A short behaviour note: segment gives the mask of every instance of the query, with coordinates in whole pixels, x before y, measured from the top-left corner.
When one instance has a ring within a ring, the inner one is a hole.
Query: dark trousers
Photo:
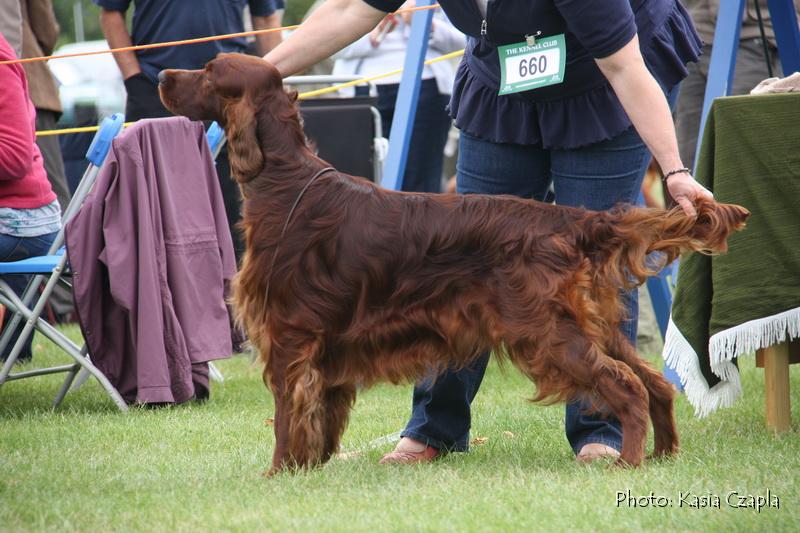
[[[35,237],[22,237],[0,234],[0,262],[11,262],[45,254],[55,239],[56,232]],[[31,277],[27,275],[16,274],[2,276],[3,280],[12,288],[17,295],[21,297]],[[18,325],[4,351],[0,356],[1,360],[6,360],[26,323],[23,319]],[[32,356],[31,348],[33,335],[30,335],[24,344],[17,361],[30,361]],[[4,333],[6,324],[11,320],[12,312],[5,312],[3,319],[2,329]]]
[[[414,192],[441,192],[442,182],[443,152],[451,122],[446,110],[450,97],[439,92],[435,79],[422,80],[409,149],[407,163],[402,182],[402,190]],[[399,84],[378,85],[378,109],[381,115],[384,135],[388,137],[391,130]]]
[[[36,139],[36,143],[41,152],[46,173],[53,191],[56,195],[63,214],[71,199],[71,191],[67,180],[64,161],[58,136],[43,136]],[[54,290],[49,300],[49,305],[58,321],[67,321],[71,320],[74,307],[71,289],[58,285]],[[54,111],[36,108],[36,130],[43,130],[56,129],[57,115]]]
[[[557,204],[605,211],[619,203],[634,203],[640,190],[642,180],[651,158],[651,154],[635,129],[631,128],[612,139],[577,149],[547,150],[541,147],[491,143],[461,131],[457,171],[457,191],[461,194],[505,194],[542,200],[552,183]],[[467,368],[426,379],[415,387],[412,400],[412,416],[401,434],[441,450],[464,451],[468,449],[472,402],[480,385],[490,357],[487,352]],[[612,416],[588,415],[580,403],[573,401],[566,406],[565,429],[568,442],[576,454],[587,443],[600,443],[620,450],[622,437],[620,422]],[[621,330],[635,347],[638,310],[637,291],[623,295],[629,319],[621,324]],[[678,91],[677,87],[668,95],[669,105],[674,105]]]
[[[146,118],[155,118],[173,116],[162,104],[159,96],[157,85],[142,74],[138,74],[125,80],[125,86],[127,91],[126,116],[126,121],[134,121]],[[233,242],[237,259],[241,257],[244,250],[244,242],[240,231],[236,225],[241,217],[241,198],[238,186],[230,177],[230,169],[226,147],[224,147],[217,158],[216,167]]]
[[[712,48],[711,44],[705,44],[698,62],[687,64],[689,75],[683,80],[675,112],[675,123],[681,157],[686,167],[693,168],[700,124],[700,118],[704,99]],[[769,76],[762,43],[760,39],[748,39],[740,42],[737,52],[733,84],[731,88],[731,95],[748,94],[758,83]],[[774,76],[781,76],[782,70],[776,49],[768,48]]]
[[[42,154],[45,170],[53,191],[56,195],[63,213],[72,197],[67,183],[60,145],[57,136],[44,136],[36,138],[36,143]],[[57,113],[53,111],[36,108],[36,131],[56,129]]]

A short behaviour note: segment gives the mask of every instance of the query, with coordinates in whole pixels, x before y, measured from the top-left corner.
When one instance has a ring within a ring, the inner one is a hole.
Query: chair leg
[[[73,388],[76,390],[85,384],[85,383],[91,375],[89,373],[85,368],[81,368],[73,385]],[[88,347],[85,343],[81,349],[81,356],[88,358]]]
[[[71,340],[64,336],[49,324],[41,319],[39,320],[40,331],[65,351],[69,355],[74,359],[76,363],[82,367],[82,371],[87,372],[96,378],[109,395],[116,405],[123,411],[128,411],[128,406],[117,390],[110,382],[105,375],[101,372],[91,363],[90,359],[85,353],[85,348],[80,350]]]
[[[76,390],[85,384],[85,383],[91,375],[89,373],[85,368],[82,368],[77,377],[74,384],[74,388]]]
[[[6,306],[6,313],[11,313],[9,320],[3,333],[0,337],[0,352],[4,351],[14,332],[24,317],[12,306]],[[28,307],[40,285],[46,277],[42,275],[34,275],[20,299],[24,306]],[[2,285],[2,292],[14,291],[3,282]],[[0,385],[5,379],[9,372],[2,372],[0,375]],[[10,361],[9,368],[16,362],[9,357],[8,360]]]
[[[75,363],[70,371],[69,371],[67,376],[53,403],[53,409],[56,409],[60,405],[71,386],[75,377],[82,368],[78,363]]]
[[[211,362],[208,362],[209,376],[211,379],[217,382],[224,382],[224,377],[220,370]]]
[[[0,300],[7,301],[16,308],[18,312],[22,314],[26,322],[18,341],[13,348],[0,377],[5,378],[22,346],[22,339],[30,335],[34,327],[73,358],[75,362],[97,379],[117,406],[123,411],[128,411],[128,406],[119,393],[106,377],[91,362],[82,349],[55,328],[40,317],[40,315],[48,297],[57,281],[66,259],[66,257],[48,281],[42,296],[37,302],[33,310],[28,309],[13,291],[9,292],[4,290],[0,296]],[[45,369],[39,373],[50,373]],[[37,375],[35,371],[29,375]],[[4,283],[0,281],[0,287]]]
[[[766,416],[766,426],[777,433],[789,431],[791,424],[791,411],[789,391],[789,345],[787,341],[761,350],[764,363],[765,381]]]

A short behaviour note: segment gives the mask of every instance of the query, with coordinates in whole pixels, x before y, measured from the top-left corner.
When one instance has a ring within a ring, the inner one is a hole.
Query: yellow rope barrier
[[[329,87],[303,93],[298,96],[299,100],[334,92],[342,89],[388,77],[402,73],[402,68],[393,71],[360,79]],[[453,52],[425,61],[424,64],[429,65],[433,63],[462,56],[464,53],[464,49]]]
[[[88,126],[84,127],[77,127],[60,129],[48,130],[44,130],[35,132],[37,137],[54,136],[54,135],[71,134],[77,133],[96,132],[99,128],[99,126]],[[135,122],[127,122],[122,125],[126,127],[134,123]]]
[[[337,85],[307,92],[298,95],[298,99],[305,99],[338,91],[342,89],[388,77],[402,73],[404,69],[398,69],[393,71],[352,81]],[[77,133],[94,132],[98,130],[100,126],[89,126],[52,130],[37,131],[36,136],[48,136]],[[429,65],[440,61],[452,59],[463,55],[464,49],[433,58],[424,62],[424,64]],[[126,127],[135,122],[127,122],[122,125]]]

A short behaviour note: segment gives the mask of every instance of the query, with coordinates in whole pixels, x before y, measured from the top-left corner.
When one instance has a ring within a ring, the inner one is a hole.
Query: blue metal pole
[[[714,98],[730,94],[735,68],[737,48],[738,49],[742,18],[746,0],[727,0],[720,3],[712,48],[712,51],[698,137],[695,158],[695,165],[699,158],[700,146],[708,113]]]
[[[792,0],[768,0],[768,5],[775,34],[784,75],[789,75],[800,70],[800,28],[798,27],[797,16]]]
[[[672,295],[669,282],[667,278],[673,271],[673,265],[668,265],[656,275],[651,277],[646,280],[646,286],[649,293],[656,319],[663,339],[665,336],[669,320],[672,301]],[[640,192],[637,199],[637,205],[641,206],[645,206],[643,194]]]
[[[385,189],[401,190],[408,152],[416,111],[421,81],[420,80],[427,48],[433,11],[429,9],[415,12],[412,18],[411,30],[402,77],[395,106],[394,117],[389,137],[390,141],[381,184]],[[418,0],[416,5],[420,7],[433,4],[435,0]]]

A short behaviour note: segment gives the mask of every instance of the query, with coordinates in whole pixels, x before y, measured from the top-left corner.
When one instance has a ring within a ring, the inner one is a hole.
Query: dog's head
[[[173,113],[185,116],[193,120],[215,120],[225,128],[229,146],[229,156],[232,173],[238,182],[246,182],[258,174],[263,167],[264,159],[258,140],[256,128],[257,112],[266,100],[278,95],[285,99],[281,76],[276,68],[262,59],[241,54],[220,54],[199,70],[184,70],[170,69],[159,72],[159,91],[162,102]]]

